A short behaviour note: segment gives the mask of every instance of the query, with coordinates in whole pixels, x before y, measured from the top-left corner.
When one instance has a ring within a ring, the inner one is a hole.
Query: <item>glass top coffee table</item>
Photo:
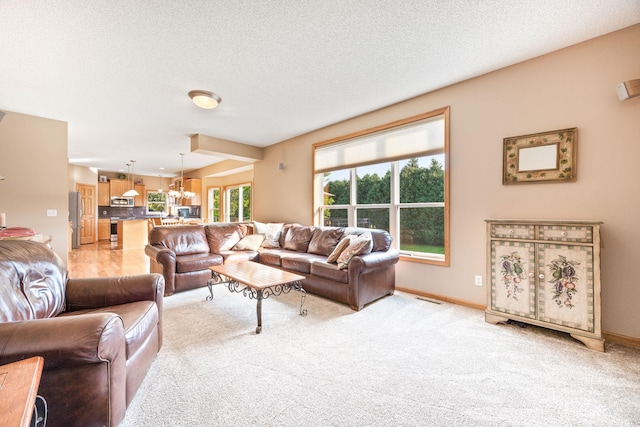
[[[206,299],[210,301],[213,297],[212,285],[223,284],[232,292],[241,293],[246,297],[257,300],[257,323],[256,334],[260,334],[262,327],[262,300],[272,296],[277,296],[288,293],[292,290],[297,290],[301,293],[300,315],[307,315],[307,310],[303,308],[306,292],[302,286],[302,281],[306,277],[250,261],[208,267],[212,272],[212,277],[207,283],[210,294]]]

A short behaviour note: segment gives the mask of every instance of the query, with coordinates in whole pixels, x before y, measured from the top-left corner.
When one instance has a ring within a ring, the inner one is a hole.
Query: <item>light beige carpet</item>
[[[163,347],[128,410],[122,426],[626,426],[640,425],[640,350],[608,343],[606,354],[593,351],[565,334],[531,326],[523,329],[515,325],[491,325],[484,322],[483,312],[447,303],[435,304],[401,293],[383,299],[356,313],[347,307],[310,294],[306,299],[307,316],[299,316],[299,293],[268,299],[263,302],[263,332],[256,336],[255,301],[216,286],[213,301],[204,301],[208,291],[202,288],[165,298]]]

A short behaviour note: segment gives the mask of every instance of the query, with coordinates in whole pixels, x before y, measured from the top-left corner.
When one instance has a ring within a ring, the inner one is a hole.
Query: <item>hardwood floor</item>
[[[77,249],[73,249],[68,255],[68,265],[69,277],[97,277],[141,274],[149,272],[149,258],[144,252],[144,248],[123,250],[115,250],[110,248],[110,242],[106,241],[99,241],[98,243],[82,245]]]

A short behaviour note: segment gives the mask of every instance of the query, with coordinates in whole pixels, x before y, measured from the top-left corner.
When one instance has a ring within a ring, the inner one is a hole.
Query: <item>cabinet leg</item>
[[[485,312],[485,322],[492,324],[496,324],[502,322],[504,322],[509,319],[504,317],[491,314]]]
[[[603,352],[605,351],[604,346],[604,340],[602,339],[587,337],[575,334],[570,334],[571,337],[582,342],[588,348],[592,350]]]

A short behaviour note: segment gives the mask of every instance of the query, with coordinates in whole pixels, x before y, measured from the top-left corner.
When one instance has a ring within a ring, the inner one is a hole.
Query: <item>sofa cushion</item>
[[[370,253],[373,245],[371,235],[370,233],[364,233],[357,237],[351,239],[349,245],[339,256],[337,260],[337,264],[338,268],[343,269],[347,268],[347,266],[352,257],[362,254]]]
[[[281,249],[267,248],[262,248],[258,251],[259,253],[259,262],[263,264],[268,265],[279,267],[281,266],[281,257],[291,252],[286,250]]]
[[[292,252],[292,253],[282,255],[281,260],[281,268],[294,272],[303,273],[309,274],[311,270],[311,265],[315,262],[322,261],[326,260],[326,257],[318,255],[303,253]]]
[[[289,228],[286,234],[283,246],[284,249],[290,250],[298,252],[307,252],[315,227],[307,226],[298,226],[296,225]]]
[[[334,227],[324,227],[315,229],[307,250],[308,253],[317,254],[327,256],[329,256],[338,244],[344,232],[344,228]]]
[[[247,229],[246,225],[233,223],[222,223],[218,224],[212,224],[205,226],[206,236],[210,252],[215,253],[222,251],[231,249],[246,235]]]
[[[329,255],[326,261],[328,263],[333,263],[337,262],[338,258],[343,251],[348,247],[353,237],[354,236],[344,236],[339,242],[334,249]]]
[[[311,266],[311,274],[318,277],[341,283],[348,284],[348,270],[344,269],[339,269],[336,264],[332,264],[325,262],[314,262]]]
[[[204,227],[200,225],[186,225],[184,226],[176,226],[154,227],[149,234],[149,244],[153,246],[160,246],[172,250],[177,255],[185,255],[210,252]]]
[[[176,256],[176,273],[185,273],[204,270],[211,266],[222,264],[222,255],[206,253],[207,254],[199,254]]]
[[[244,251],[248,250],[251,251],[257,251],[260,247],[265,239],[265,236],[261,234],[250,234],[245,236],[232,248],[233,250]]]
[[[255,261],[258,257],[258,251],[242,251],[232,250],[230,251],[221,251],[220,254],[224,259],[223,263],[228,264],[237,263],[247,261]]]

